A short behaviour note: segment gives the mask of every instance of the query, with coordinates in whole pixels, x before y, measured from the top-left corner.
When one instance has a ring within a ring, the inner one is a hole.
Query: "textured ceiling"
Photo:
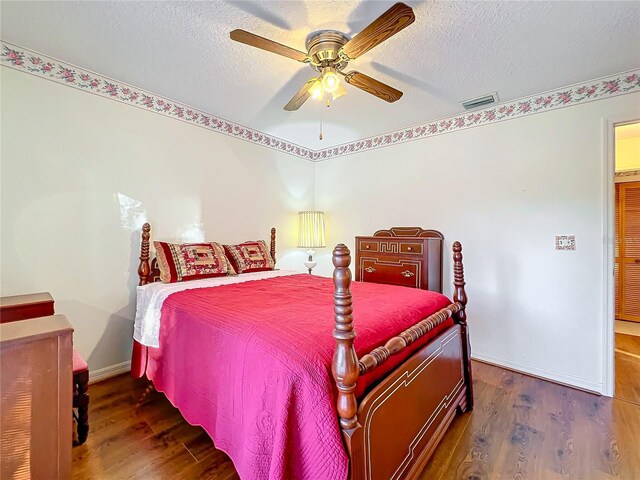
[[[391,105],[347,85],[348,94],[328,108],[310,100],[297,112],[285,112],[282,107],[314,72],[306,65],[229,40],[229,31],[240,28],[302,50],[308,33],[321,29],[336,29],[353,36],[394,3],[385,1],[327,1],[99,2],[89,1],[1,2],[1,29],[2,39],[97,72],[312,149],[319,149],[460,113],[459,101],[496,91],[502,102],[566,85],[640,67],[640,2],[554,2],[406,2],[415,9],[416,23],[348,65],[404,91],[403,99]],[[318,139],[320,119],[324,125],[324,141]]]

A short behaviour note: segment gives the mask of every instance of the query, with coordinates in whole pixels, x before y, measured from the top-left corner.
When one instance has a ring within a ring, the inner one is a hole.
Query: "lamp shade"
[[[326,246],[325,239],[325,235],[324,212],[318,211],[302,211],[298,213],[299,232],[298,239],[298,247],[303,248],[317,248]]]

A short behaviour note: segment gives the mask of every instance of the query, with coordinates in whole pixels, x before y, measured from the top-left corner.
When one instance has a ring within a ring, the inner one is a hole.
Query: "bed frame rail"
[[[387,361],[390,357],[399,353],[417,340],[464,308],[461,304],[456,302],[442,309],[421,321],[403,332],[399,335],[390,339],[382,346],[376,348],[369,353],[363,356],[359,361],[359,375],[363,375],[370,372]]]

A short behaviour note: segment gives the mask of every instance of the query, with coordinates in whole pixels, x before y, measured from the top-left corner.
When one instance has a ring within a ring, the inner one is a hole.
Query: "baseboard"
[[[107,379],[130,371],[131,369],[131,361],[127,361],[121,363],[99,369],[94,370],[90,370],[90,379],[89,384],[96,383]]]
[[[476,360],[493,365],[536,377],[556,383],[601,395],[603,394],[603,386],[602,382],[594,382],[590,380],[558,372],[504,359],[487,354],[474,352],[471,357]]]

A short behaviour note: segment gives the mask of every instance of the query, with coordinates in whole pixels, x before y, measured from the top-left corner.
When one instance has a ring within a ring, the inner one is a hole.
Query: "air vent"
[[[498,101],[498,97],[496,92],[490,94],[479,97],[472,99],[467,100],[462,102],[462,106],[467,110],[470,110],[485,106],[494,103]]]

